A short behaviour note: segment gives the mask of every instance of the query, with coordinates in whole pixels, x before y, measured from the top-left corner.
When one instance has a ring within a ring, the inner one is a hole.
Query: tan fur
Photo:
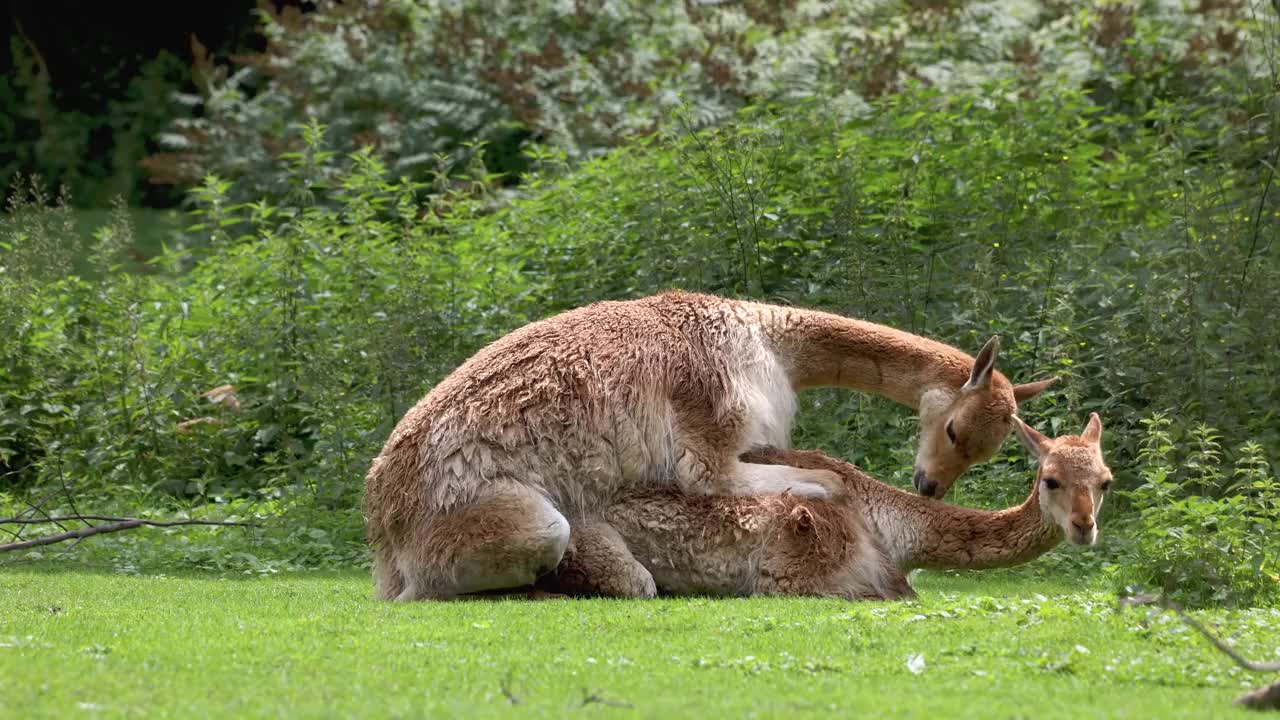
[[[533,554],[518,575],[536,572],[547,549],[564,544],[555,532],[544,537],[543,524],[593,516],[623,493],[646,489],[677,489],[689,495],[751,495],[784,491],[811,497],[839,495],[844,486],[831,471],[741,462],[739,456],[755,446],[788,447],[796,390],[827,384],[878,393],[921,411],[922,430],[918,471],[942,497],[960,472],[990,456],[1009,433],[1018,396],[1042,391],[1031,386],[1015,388],[995,369],[995,338],[980,355],[980,362],[949,346],[887,327],[820,312],[681,292],[671,292],[631,301],[599,302],[524,326],[477,352],[403,416],[365,477],[365,516],[370,542],[389,551],[374,554],[379,566],[389,561],[418,580],[393,581],[384,567],[376,568],[380,598],[399,586],[406,600],[430,587],[439,595],[494,589],[450,581],[459,568],[432,559],[467,555],[448,543],[526,548]],[[483,501],[505,507],[507,495],[525,499],[528,491],[548,501],[535,520],[491,524],[493,534],[474,524],[453,536],[429,531]],[[951,444],[943,430],[952,421],[959,441]]]
[[[1075,543],[1092,544],[1097,535],[1080,532],[1078,525],[1096,528],[1096,511],[1111,480],[1097,437],[1065,436],[1052,441],[1023,426],[1020,433],[1035,439],[1031,447],[1041,462],[1028,499],[1019,506],[996,512],[959,507],[928,500],[877,481],[851,465],[814,451],[757,450],[750,454],[750,461],[827,469],[839,473],[849,489],[845,498],[828,501],[801,499],[786,495],[748,498],[692,497],[669,491],[644,492],[625,497],[602,515],[616,530],[636,561],[651,572],[660,591],[670,594],[746,595],[767,594],[828,595],[849,598],[891,599],[914,596],[904,574],[914,568],[977,569],[1016,565],[1038,557],[1066,537]],[[562,590],[575,594],[617,595],[608,577],[615,572],[603,561],[584,568],[567,555],[556,574],[573,576],[573,585]],[[1088,514],[1078,515],[1081,496],[1093,497]],[[1051,473],[1059,488],[1047,490],[1044,481]],[[1094,413],[1089,427],[1099,423]]]
[[[650,572],[636,560],[615,528],[599,518],[576,523],[573,529],[571,540],[555,576],[555,592],[573,595],[598,595],[628,598],[651,598],[656,596],[656,584]]]

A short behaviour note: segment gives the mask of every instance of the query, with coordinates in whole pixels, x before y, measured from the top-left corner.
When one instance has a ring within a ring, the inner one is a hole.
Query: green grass
[[[1264,680],[1241,672],[1168,615],[1115,609],[1109,594],[993,573],[963,577],[927,573],[916,581],[923,598],[914,603],[851,603],[808,599],[498,602],[389,604],[372,601],[366,573],[235,579],[206,576],[132,576],[50,568],[0,570],[0,699],[17,717],[560,717],[574,715],[633,717],[1059,717],[1247,717],[1230,703],[1244,688]],[[1237,636],[1240,647],[1257,657],[1280,653],[1280,610],[1206,613]],[[923,670],[916,675],[907,666],[910,656],[923,655]]]

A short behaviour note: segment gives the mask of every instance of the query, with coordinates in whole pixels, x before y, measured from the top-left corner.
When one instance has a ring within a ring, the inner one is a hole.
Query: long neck
[[[880,395],[912,408],[918,408],[921,395],[930,388],[942,386],[958,388],[967,380],[973,365],[973,358],[948,345],[886,326],[814,310],[759,304],[752,304],[763,331],[787,367],[796,390],[821,386],[849,388]]]
[[[957,506],[911,494],[869,478],[860,479],[858,492],[864,500],[860,505],[868,521],[878,530],[887,550],[899,567],[905,570],[917,568],[938,569],[984,569],[1019,565],[1042,555],[1061,541],[1063,532],[1051,519],[1043,516],[1039,502],[1039,482],[1034,483],[1030,496],[1019,506],[998,511],[989,511]]]

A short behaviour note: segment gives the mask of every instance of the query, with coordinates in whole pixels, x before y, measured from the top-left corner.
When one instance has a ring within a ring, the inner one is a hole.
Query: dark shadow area
[[[211,3],[86,3],[73,0],[8,0],[0,13],[0,31],[7,41],[0,53],[0,158],[0,179],[7,194],[15,172],[40,174],[47,188],[54,190],[65,182],[77,207],[105,207],[116,193],[132,206],[167,208],[176,206],[183,196],[179,188],[150,182],[136,162],[157,148],[154,135],[187,110],[171,97],[173,92],[196,93],[197,88],[192,70],[193,48],[200,47],[218,57],[263,49],[264,41],[258,33],[257,0],[233,0]],[[294,6],[306,11],[311,5],[299,0],[273,0],[274,7]]]

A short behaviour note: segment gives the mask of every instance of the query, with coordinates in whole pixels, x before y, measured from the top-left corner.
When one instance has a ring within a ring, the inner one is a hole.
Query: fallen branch
[[[96,520],[101,521],[124,522],[136,518],[117,516],[112,516],[89,514],[73,514],[75,515],[49,516],[38,518],[29,518],[17,517],[0,519],[0,525],[11,524],[28,524],[51,523],[56,524],[76,520]]]
[[[591,704],[599,704],[609,707],[630,709],[634,707],[631,703],[623,701],[619,701],[608,699],[600,695],[598,691],[589,693],[584,692],[584,697],[579,707],[584,707]]]
[[[1280,662],[1272,663],[1259,663],[1245,658],[1224,641],[1218,638],[1196,620],[1185,613],[1181,606],[1164,596],[1148,595],[1132,596],[1122,601],[1122,605],[1128,606],[1139,605],[1156,605],[1174,611],[1182,621],[1195,629],[1243,668],[1256,672],[1280,672]]]
[[[19,550],[71,540],[77,540],[99,534],[118,532],[144,526],[163,527],[194,525],[259,527],[257,523],[199,520],[155,521],[136,518],[90,515],[74,515],[71,516],[48,517],[38,520],[34,519],[14,518],[0,520],[0,524],[23,524],[38,522],[58,524],[63,521],[74,520],[105,520],[118,521],[107,525],[95,525],[24,541],[0,545],[0,552]]]
[[[514,705],[521,704],[521,699],[511,690],[512,678],[513,674],[509,671],[506,676],[505,680],[500,684],[500,691],[507,700],[509,704]]]
[[[1146,594],[1131,597],[1121,600],[1121,606],[1156,605],[1172,611],[1186,624],[1196,630],[1241,667],[1254,672],[1280,672],[1280,662],[1265,663],[1249,660],[1186,613],[1180,605],[1165,596]],[[1265,709],[1280,710],[1280,681],[1246,694],[1236,699],[1235,703],[1254,709]]]

